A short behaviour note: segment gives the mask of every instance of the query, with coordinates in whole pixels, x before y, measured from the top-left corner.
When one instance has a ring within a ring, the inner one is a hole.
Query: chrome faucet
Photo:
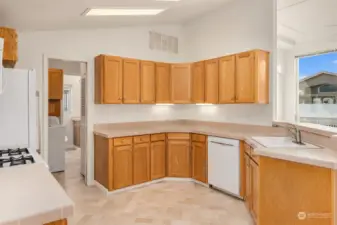
[[[289,131],[292,135],[294,139],[294,141],[293,142],[300,145],[301,145],[305,144],[302,142],[302,138],[301,131],[296,125],[292,124],[291,126],[293,127],[288,128]]]

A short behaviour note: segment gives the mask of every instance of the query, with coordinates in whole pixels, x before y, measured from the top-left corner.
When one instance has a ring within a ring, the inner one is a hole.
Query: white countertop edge
[[[315,166],[322,167],[335,170],[337,169],[337,162],[331,161],[320,160],[311,158],[304,157],[300,157],[293,155],[286,154],[282,154],[282,152],[271,151],[265,148],[255,148],[253,154],[255,155],[268,157],[288,161],[305,164]]]

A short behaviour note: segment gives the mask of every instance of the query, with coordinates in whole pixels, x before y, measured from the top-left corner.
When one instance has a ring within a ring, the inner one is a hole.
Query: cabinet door
[[[171,102],[170,93],[170,66],[169,64],[161,63],[156,63],[156,103],[169,103]]]
[[[155,103],[155,62],[143,61],[141,63],[141,81],[140,79],[141,87],[141,103],[147,104],[151,104]]]
[[[122,103],[122,60],[120,57],[99,55],[95,59],[95,103],[106,104],[118,104]]]
[[[63,70],[57,69],[49,69],[48,74],[48,93],[49,99],[57,100],[63,98]]]
[[[60,117],[61,115],[61,100],[48,100],[48,116],[53,116]]]
[[[159,142],[155,142],[151,143],[151,180],[153,180],[165,177],[166,173],[166,150],[165,141],[157,141]]]
[[[118,189],[133,185],[133,173],[132,169],[133,165],[132,144],[128,146],[120,146],[114,147],[114,158],[113,162],[114,166],[114,189]]]
[[[190,103],[191,101],[191,65],[189,64],[175,64],[171,65],[171,97],[172,103],[179,103],[177,104]]]
[[[205,63],[205,103],[210,103],[214,104],[218,103],[218,91],[219,85],[218,76],[219,71],[218,64],[219,66],[218,59],[213,59],[215,60],[207,60]]]
[[[250,164],[251,166],[251,194],[252,198],[251,199],[251,212],[252,216],[255,221],[256,222],[259,215],[258,201],[259,201],[259,169],[257,164],[253,161],[252,160]]]
[[[190,163],[190,144],[188,140],[169,140],[168,143],[167,156],[168,154],[168,176],[171,177],[191,177],[191,171],[190,173],[191,168]]]
[[[139,60],[127,59],[123,59],[123,103],[130,104],[140,103],[140,62]]]
[[[236,55],[236,102],[241,103],[253,103],[254,101],[254,80],[255,82],[254,75],[254,52],[247,52]]]
[[[207,157],[206,144],[204,143],[192,142],[192,178],[204,183],[207,183]]]
[[[235,101],[235,56],[228,56],[219,59],[219,102],[220,104],[227,103],[234,103]]]
[[[202,62],[194,63],[192,67],[192,102],[197,103],[204,103],[205,101],[205,68],[203,60]]]
[[[245,192],[245,203],[246,207],[250,212],[251,208],[251,172],[250,159],[248,155],[246,153],[245,155],[246,176],[246,180],[245,185],[246,183]]]
[[[150,180],[150,144],[148,143],[144,143],[140,144],[135,144],[133,150],[133,183],[134,185],[139,184],[146,182]]]

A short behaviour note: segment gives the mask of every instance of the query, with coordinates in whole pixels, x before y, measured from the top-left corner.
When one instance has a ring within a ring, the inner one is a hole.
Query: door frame
[[[86,130],[86,148],[84,152],[86,153],[85,157],[86,161],[85,172],[86,173],[85,180],[85,185],[93,185],[93,170],[90,168],[93,168],[93,160],[90,160],[93,158],[93,154],[90,150],[93,143],[93,139],[89,139],[90,135],[89,133],[92,129],[88,128],[93,127],[92,118],[92,113],[90,105],[90,90],[93,88],[90,88],[91,80],[89,81],[91,74],[93,74],[94,68],[93,62],[81,57],[74,57],[72,58],[68,56],[53,54],[43,54],[42,57],[43,62],[42,65],[41,90],[39,101],[39,117],[38,119],[39,123],[40,137],[39,142],[41,154],[44,160],[48,163],[48,80],[49,82],[48,74],[49,64],[48,59],[59,59],[69,61],[74,61],[86,63],[87,67],[86,80],[85,94],[86,102],[86,109],[85,107],[86,114],[85,118]]]

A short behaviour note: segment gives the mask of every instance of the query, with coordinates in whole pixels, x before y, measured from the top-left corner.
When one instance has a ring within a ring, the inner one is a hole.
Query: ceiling
[[[53,0],[0,0],[0,26],[6,26],[13,27],[19,30],[46,30],[69,29],[106,28],[122,26],[137,25],[146,25],[172,23],[183,23],[193,19],[214,10],[232,0],[182,0],[179,2],[170,2],[151,0]],[[156,16],[133,16],[129,17],[125,16],[111,17],[85,17],[80,15],[89,7],[126,7],[149,8],[167,8],[166,11]]]
[[[301,42],[322,40],[337,41],[337,0],[277,0],[278,14],[277,13],[278,29],[278,40],[284,45],[292,46]]]

